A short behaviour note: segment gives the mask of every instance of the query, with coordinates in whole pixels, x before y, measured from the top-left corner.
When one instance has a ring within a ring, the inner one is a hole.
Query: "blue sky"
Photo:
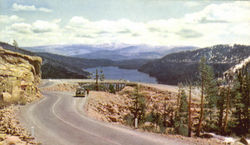
[[[250,2],[246,1],[215,1],[201,0],[195,1],[185,0],[174,0],[176,1],[165,0],[74,0],[0,0],[0,41],[11,43],[15,38],[20,46],[30,46],[60,44],[110,44],[108,43],[144,44],[158,46],[171,46],[190,45],[203,47],[218,44],[231,44],[236,43],[245,44],[249,44],[250,36]]]

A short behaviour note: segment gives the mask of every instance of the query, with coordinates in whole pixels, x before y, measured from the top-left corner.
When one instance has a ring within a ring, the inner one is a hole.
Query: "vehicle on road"
[[[76,90],[75,97],[85,97],[86,91],[86,89],[84,88],[77,88]]]

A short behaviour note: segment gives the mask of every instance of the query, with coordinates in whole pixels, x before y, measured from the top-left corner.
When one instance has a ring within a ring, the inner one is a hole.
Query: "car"
[[[86,88],[77,88],[76,91],[75,97],[85,97],[86,90],[84,89]]]

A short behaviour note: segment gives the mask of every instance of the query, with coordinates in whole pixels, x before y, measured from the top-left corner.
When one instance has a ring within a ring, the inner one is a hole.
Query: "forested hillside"
[[[203,48],[204,49],[199,49],[192,51],[185,51],[177,53],[173,53],[165,56],[166,57],[149,62],[141,67],[139,70],[146,73],[150,74],[152,76],[157,78],[158,82],[163,83],[176,85],[178,82],[195,81],[198,79],[198,63],[201,58],[205,55],[208,65],[213,67],[216,77],[222,76],[223,72],[227,70],[231,67],[237,64],[242,60],[250,56],[250,46],[240,45],[232,45],[234,46],[226,45],[215,45],[215,46]]]

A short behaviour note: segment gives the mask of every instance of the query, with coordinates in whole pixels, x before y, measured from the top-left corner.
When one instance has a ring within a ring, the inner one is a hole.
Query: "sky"
[[[193,1],[189,0],[0,0],[0,41],[11,43],[16,40],[20,46],[35,46],[46,45],[69,44],[89,44],[93,45],[112,44],[125,44],[138,45],[142,44],[156,46],[193,46],[204,47],[219,44],[241,44],[250,45],[250,1],[216,0],[197,0]]]

